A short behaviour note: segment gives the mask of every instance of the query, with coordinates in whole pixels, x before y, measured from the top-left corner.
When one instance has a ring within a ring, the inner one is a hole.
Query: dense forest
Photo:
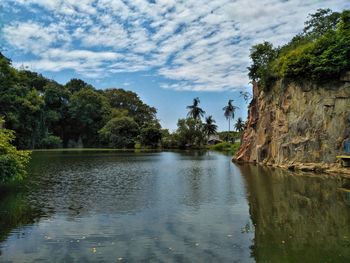
[[[187,106],[188,112],[187,116],[178,120],[176,131],[172,133],[162,128],[156,116],[157,110],[143,102],[135,92],[115,88],[111,89],[99,90],[79,79],[72,79],[64,85],[60,84],[53,80],[48,79],[37,73],[22,69],[17,69],[11,66],[11,61],[0,53],[0,117],[4,118],[6,129],[14,131],[16,136],[11,137],[15,146],[20,149],[75,148],[107,147],[112,148],[156,147],[171,148],[200,148],[205,147],[210,136],[217,134],[217,126],[212,116],[205,116],[205,111],[199,106],[200,102],[199,98],[195,98],[192,105]],[[229,100],[228,105],[224,107],[224,115],[229,122],[234,119],[235,110],[237,107],[232,104],[233,100]],[[219,140],[233,141],[241,136],[235,132],[218,133]],[[244,125],[243,121],[239,118],[235,126],[237,131],[241,132]]]
[[[73,147],[133,147],[136,140],[140,141],[144,145],[150,145],[157,144],[161,136],[161,127],[156,117],[156,109],[146,104],[133,92],[120,89],[113,89],[99,90],[79,79],[72,79],[64,85],[60,84],[41,75],[27,70],[19,70],[12,67],[9,59],[0,53],[0,116],[4,117],[6,129],[15,130],[16,138],[13,144],[22,149]]]
[[[274,82],[279,79],[283,79],[287,82],[297,82],[301,83],[310,81],[317,84],[335,81],[339,81],[340,77],[346,72],[350,70],[350,10],[345,10],[341,13],[337,12],[333,12],[329,9],[320,9],[315,13],[310,15],[305,24],[303,32],[297,35],[287,44],[276,48],[270,42],[265,42],[252,47],[251,52],[252,65],[248,68],[249,72],[249,77],[254,81],[258,82],[259,86],[268,91]]]

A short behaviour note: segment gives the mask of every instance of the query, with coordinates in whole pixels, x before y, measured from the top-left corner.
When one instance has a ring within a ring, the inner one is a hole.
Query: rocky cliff
[[[350,134],[350,79],[349,74],[345,74],[338,83],[325,85],[285,83],[284,81],[277,81],[271,89],[267,92],[259,88],[257,84],[253,84],[253,98],[249,108],[247,124],[244,132],[242,145],[234,158],[237,161],[256,162],[270,165],[294,167],[296,165],[312,163],[322,164],[324,168],[328,168],[336,162],[336,156],[342,153],[342,143],[346,136]],[[313,165],[310,170],[316,169]]]

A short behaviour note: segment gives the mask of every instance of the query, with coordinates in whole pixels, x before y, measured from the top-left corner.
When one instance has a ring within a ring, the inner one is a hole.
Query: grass
[[[235,154],[238,150],[240,146],[240,143],[233,143],[223,142],[207,147],[211,150],[226,152],[229,152],[231,154]]]

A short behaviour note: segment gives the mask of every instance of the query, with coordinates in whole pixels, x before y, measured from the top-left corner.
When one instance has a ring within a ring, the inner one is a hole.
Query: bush
[[[41,140],[41,147],[45,149],[49,149],[60,148],[62,147],[62,139],[58,137],[53,135],[50,135]]]
[[[140,136],[141,143],[142,145],[151,147],[156,148],[159,143],[162,137],[162,135],[161,130],[157,127],[153,126],[149,126],[141,129]]]
[[[26,174],[26,167],[29,161],[30,157],[30,151],[19,151],[10,143],[15,139],[14,132],[10,130],[0,128],[0,185],[20,180],[24,178]],[[0,126],[4,122],[0,118]]]
[[[236,143],[232,144],[227,142],[223,142],[210,146],[209,149],[212,150],[218,151],[229,152],[231,154],[235,154],[238,150],[240,146],[240,143]]]
[[[99,132],[102,141],[110,147],[117,148],[134,148],[135,140],[139,133],[139,129],[138,125],[133,118],[127,117],[116,117],[107,122],[107,123]]]

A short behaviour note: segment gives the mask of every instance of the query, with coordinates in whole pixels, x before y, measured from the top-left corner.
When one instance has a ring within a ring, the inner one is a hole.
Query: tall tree
[[[118,148],[133,148],[135,143],[135,139],[139,132],[139,125],[135,122],[133,118],[124,116],[125,117],[116,117],[108,121],[104,127],[98,132],[103,142],[107,144],[109,147]]]
[[[305,25],[303,32],[305,36],[310,36],[315,38],[323,36],[326,33],[331,30],[335,30],[338,23],[340,19],[341,14],[337,12],[332,12],[332,10],[330,9],[319,9],[313,14],[309,14],[309,20],[304,23]]]
[[[177,142],[179,147],[181,148],[186,147],[199,147],[203,144],[205,137],[201,127],[201,123],[193,118],[188,118],[184,119],[179,119],[177,124],[176,137]]]
[[[141,127],[147,126],[149,122],[157,121],[156,116],[157,110],[153,107],[151,107],[143,102],[136,93],[122,89],[106,89],[103,93],[108,100],[112,108],[114,109],[126,111],[127,115],[133,118],[137,123]]]
[[[244,120],[243,122],[242,118],[239,117],[236,122],[234,126],[236,130],[240,133],[240,143],[242,144],[243,133],[242,133],[244,129],[245,125]]]
[[[236,122],[234,126],[235,128],[238,132],[242,132],[244,130],[245,124],[243,120],[241,120],[243,119],[239,117]]]
[[[92,89],[84,88],[79,91],[74,93],[71,98],[71,102],[69,106],[69,112],[71,119],[72,123],[72,127],[75,127],[74,131],[76,139],[80,137],[82,139],[84,146],[95,146],[98,141],[98,132],[103,126],[110,115],[111,111],[110,105],[105,97]]]
[[[210,135],[214,135],[218,132],[217,131],[218,126],[215,124],[215,120],[211,117],[213,116],[208,116],[207,118],[206,116],[205,123],[203,125],[203,129],[208,138],[209,138]]]
[[[199,107],[200,101],[198,97],[197,97],[193,99],[193,104],[188,106],[187,107],[188,110],[189,108],[188,117],[192,117],[195,121],[199,120],[204,116],[205,112],[202,108]]]
[[[236,109],[238,109],[238,107],[233,105],[232,103],[233,101],[231,98],[228,102],[228,106],[227,104],[223,109],[224,111],[224,115],[227,120],[228,120],[229,124],[229,133],[230,131],[230,121],[231,119],[234,120],[235,112]]]

